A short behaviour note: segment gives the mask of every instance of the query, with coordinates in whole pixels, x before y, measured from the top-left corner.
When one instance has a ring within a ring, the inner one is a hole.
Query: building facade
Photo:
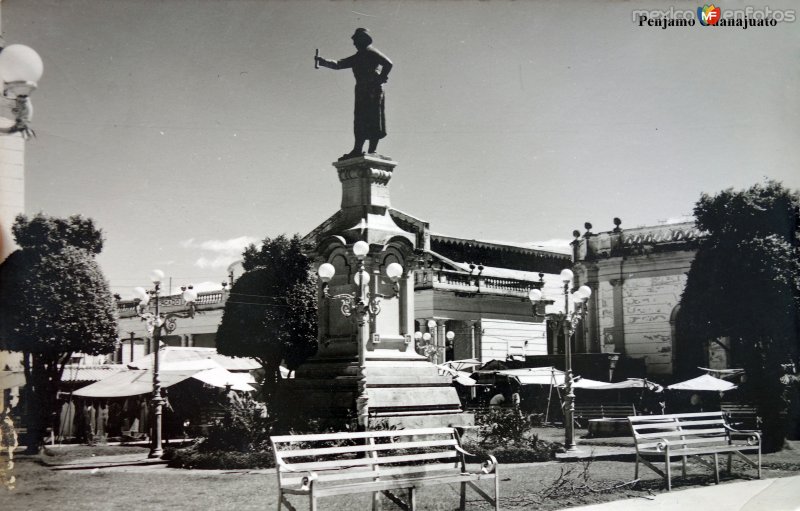
[[[696,253],[698,242],[702,235],[693,222],[689,222],[623,229],[618,221],[612,231],[593,233],[589,230],[583,235],[577,233],[573,244],[574,269],[578,283],[587,285],[593,290],[584,331],[578,334],[578,352],[618,353],[622,356],[643,361],[649,376],[668,376],[673,374],[676,359],[678,355],[675,323],[680,310],[680,299],[686,284],[687,274]],[[714,353],[711,358],[719,359],[721,353]],[[725,365],[725,360],[717,360],[717,365]]]

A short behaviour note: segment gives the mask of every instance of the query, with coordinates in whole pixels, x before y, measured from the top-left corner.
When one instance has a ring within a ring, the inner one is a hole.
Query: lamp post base
[[[148,458],[152,459],[155,458],[160,458],[162,457],[164,453],[162,448],[158,448],[156,449],[151,449],[150,453],[148,454]]]

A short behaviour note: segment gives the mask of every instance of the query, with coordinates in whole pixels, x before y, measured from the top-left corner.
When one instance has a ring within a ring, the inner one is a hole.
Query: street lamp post
[[[153,285],[153,289],[149,291],[139,287],[134,290],[139,302],[136,307],[136,311],[143,321],[146,321],[152,333],[154,347],[153,351],[154,357],[153,366],[152,431],[152,445],[148,458],[159,458],[163,455],[162,442],[162,418],[164,401],[161,390],[160,371],[160,344],[161,330],[166,326],[168,332],[174,329],[174,322],[166,323],[174,317],[193,317],[195,303],[197,299],[197,294],[191,286],[183,291],[183,298],[189,307],[189,311],[184,314],[171,313],[167,319],[163,318],[160,309],[159,299],[161,282],[165,276],[162,270],[153,270],[150,275]],[[152,313],[147,310],[151,297],[154,299],[154,309]]]
[[[577,324],[582,321],[586,313],[588,300],[592,292],[588,286],[580,286],[574,293],[570,294],[572,280],[574,275],[570,269],[563,269],[560,274],[560,278],[563,284],[564,308],[563,312],[550,315],[551,323],[556,333],[562,332],[564,340],[565,363],[564,382],[566,397],[564,405],[565,448],[568,453],[574,453],[578,450],[575,442],[574,431],[574,397],[572,367],[572,354],[571,341],[572,333],[576,328]],[[538,289],[534,289],[529,292],[529,297],[534,306],[534,310],[543,297],[542,292]]]
[[[341,300],[340,310],[343,316],[353,318],[357,326],[357,338],[358,360],[360,375],[356,404],[358,411],[358,425],[366,431],[368,425],[368,402],[366,372],[366,344],[370,334],[370,326],[368,320],[380,314],[380,300],[384,298],[392,298],[399,295],[399,280],[404,272],[403,266],[395,262],[389,264],[384,271],[393,284],[393,295],[385,295],[377,293],[377,279],[373,283],[372,290],[367,289],[371,279],[365,265],[365,260],[370,248],[368,243],[359,240],[353,245],[352,250],[358,262],[355,280],[357,291],[353,293],[345,293],[333,295],[329,293],[329,283],[335,274],[335,267],[329,263],[323,263],[318,270],[318,274],[322,282],[322,289],[323,295],[326,299]]]

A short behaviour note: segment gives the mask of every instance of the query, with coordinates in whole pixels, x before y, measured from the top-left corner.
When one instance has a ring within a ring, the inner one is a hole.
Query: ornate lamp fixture
[[[161,386],[159,369],[160,361],[160,340],[162,327],[168,334],[176,329],[176,318],[186,318],[193,317],[195,313],[195,305],[198,295],[192,286],[182,287],[183,293],[182,297],[190,309],[186,312],[178,312],[170,313],[163,317],[159,309],[159,300],[160,286],[164,276],[164,272],[160,270],[153,270],[149,276],[153,284],[153,289],[149,290],[139,287],[134,289],[135,297],[138,301],[136,308],[136,314],[147,324],[148,330],[152,331],[154,347],[153,380],[153,396],[152,400],[153,412],[153,434],[151,450],[148,456],[152,458],[159,458],[163,455],[162,442],[162,411],[164,400],[161,395]],[[149,311],[150,298],[154,299],[154,311]]]
[[[587,303],[592,293],[591,289],[585,285],[579,287],[575,292],[570,295],[571,285],[574,275],[572,271],[564,268],[559,275],[563,283],[564,311],[548,315],[550,325],[556,333],[560,331],[563,332],[565,347],[565,385],[566,399],[564,413],[565,435],[565,447],[568,452],[573,453],[577,451],[574,435],[574,397],[571,352],[571,339],[572,333],[580,322],[584,320],[588,308]],[[543,295],[540,289],[534,289],[529,292],[529,298],[533,305],[535,314],[538,304],[543,300]]]
[[[365,267],[365,260],[371,247],[364,241],[358,241],[352,246],[352,251],[358,262],[357,271],[355,275],[355,282],[358,288],[355,293],[344,293],[332,295],[329,290],[329,283],[335,274],[335,267],[329,263],[321,264],[318,270],[318,274],[322,283],[322,292],[325,299],[341,301],[340,311],[344,317],[353,317],[358,327],[357,331],[358,357],[360,369],[359,394],[356,400],[359,426],[363,429],[368,428],[368,401],[366,375],[366,343],[369,336],[369,329],[365,327],[367,320],[380,314],[380,300],[398,297],[400,292],[399,280],[404,272],[403,266],[395,262],[388,264],[384,272],[393,284],[393,295],[385,295],[377,292],[377,284],[373,284],[372,290],[366,289],[370,281],[370,276]]]

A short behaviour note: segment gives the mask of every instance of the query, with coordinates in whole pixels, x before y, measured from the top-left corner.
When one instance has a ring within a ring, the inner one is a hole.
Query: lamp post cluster
[[[388,264],[384,272],[393,285],[393,295],[385,295],[377,292],[377,279],[369,290],[371,278],[364,263],[371,247],[364,241],[357,241],[352,248],[352,253],[356,257],[358,264],[354,280],[358,290],[352,293],[330,294],[329,284],[336,271],[334,266],[329,263],[323,263],[318,270],[318,274],[322,283],[322,292],[325,299],[341,301],[340,311],[344,317],[352,318],[357,326],[358,362],[360,368],[359,393],[356,402],[359,426],[365,430],[368,425],[368,401],[366,375],[366,343],[369,337],[370,331],[369,321],[381,313],[380,300],[398,297],[400,291],[399,280],[404,272],[403,266],[395,262]]]
[[[164,399],[161,394],[160,369],[160,341],[162,327],[169,333],[176,328],[175,318],[182,317],[194,317],[195,305],[198,295],[192,286],[184,287],[182,296],[189,308],[187,312],[181,313],[170,313],[164,318],[159,308],[159,299],[161,282],[165,276],[162,270],[153,270],[149,276],[154,286],[150,291],[140,287],[134,289],[135,299],[137,299],[136,312],[142,320],[146,322],[148,330],[152,332],[154,360],[153,364],[152,433],[152,446],[149,454],[149,458],[159,458],[163,455],[162,442],[162,419]],[[154,304],[152,313],[150,309],[151,298]]]
[[[430,320],[427,322],[428,332],[415,331],[414,336],[417,346],[421,347],[424,355],[433,363],[439,363],[438,354],[446,349],[446,345],[441,347],[435,340],[432,344],[433,335],[429,332],[434,330],[437,326],[436,320]],[[452,343],[455,337],[455,333],[451,331],[446,331],[445,338],[448,343]]]
[[[565,445],[567,452],[572,453],[577,451],[574,434],[574,397],[571,352],[571,337],[577,326],[585,317],[588,308],[587,304],[592,292],[588,286],[584,285],[579,287],[574,293],[570,294],[572,282],[574,275],[570,269],[563,269],[560,274],[560,278],[563,284],[564,308],[563,312],[548,315],[549,323],[555,333],[562,332],[564,341],[565,365],[565,372],[564,381],[566,397],[564,405]],[[543,298],[542,290],[534,289],[529,292],[529,298],[534,306],[534,311]]]

